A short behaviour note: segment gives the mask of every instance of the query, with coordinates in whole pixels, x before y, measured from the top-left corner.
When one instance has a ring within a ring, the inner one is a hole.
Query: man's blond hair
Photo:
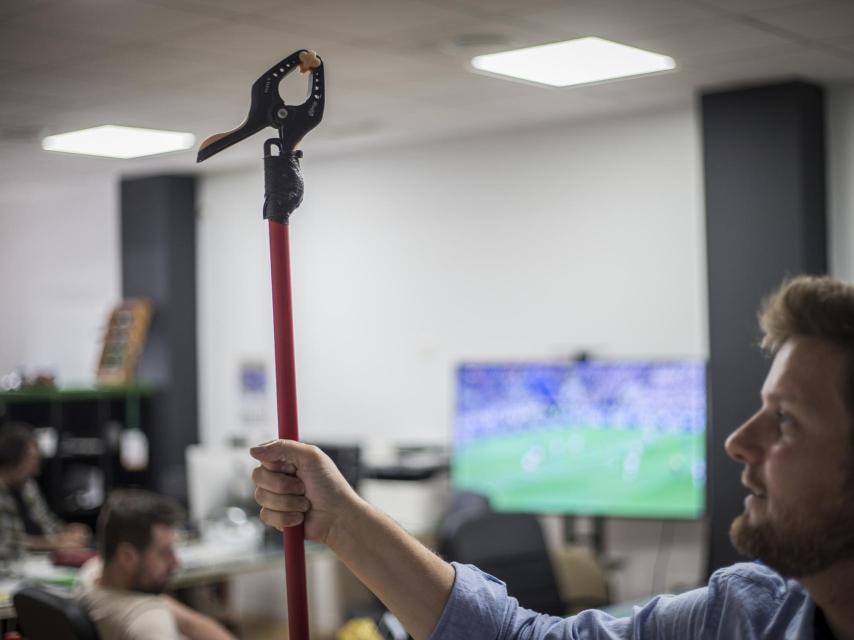
[[[776,353],[787,340],[795,336],[817,338],[831,342],[847,352],[847,369],[846,380],[842,381],[844,395],[849,408],[854,412],[854,287],[845,283],[827,276],[799,276],[785,281],[777,290],[764,300],[759,312],[759,321],[763,334],[761,345],[770,355]]]

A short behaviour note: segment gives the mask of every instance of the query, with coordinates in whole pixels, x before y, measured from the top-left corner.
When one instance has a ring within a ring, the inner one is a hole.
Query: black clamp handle
[[[314,52],[303,49],[292,54],[269,69],[252,84],[249,114],[241,125],[231,131],[212,135],[200,144],[196,162],[202,162],[213,155],[269,126],[278,129],[282,148],[288,153],[294,150],[304,136],[322,120],[325,103],[324,69],[322,61]],[[279,85],[284,78],[295,69],[305,72],[311,71],[311,92],[305,102],[299,105],[286,105],[279,94]]]

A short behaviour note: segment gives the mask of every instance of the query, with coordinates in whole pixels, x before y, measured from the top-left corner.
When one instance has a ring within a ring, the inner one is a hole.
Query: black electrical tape
[[[263,218],[282,224],[287,224],[291,214],[302,202],[304,191],[304,184],[299,162],[303,152],[297,151],[276,155],[271,154],[273,145],[281,151],[281,145],[278,139],[270,139],[265,142],[264,149],[265,187],[265,199],[263,213]]]

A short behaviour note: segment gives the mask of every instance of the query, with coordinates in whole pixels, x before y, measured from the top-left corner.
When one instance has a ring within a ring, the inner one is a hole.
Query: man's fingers
[[[250,455],[258,460],[262,462],[269,461],[282,461],[296,463],[302,452],[308,445],[303,444],[292,440],[278,439],[255,446],[250,449]]]
[[[304,521],[304,514],[300,512],[280,512],[262,508],[259,516],[262,522],[267,525],[275,528],[281,531],[286,528],[296,526],[300,524]]]
[[[276,494],[304,495],[305,491],[305,486],[301,479],[294,476],[268,469],[263,466],[259,466],[254,469],[252,473],[252,478],[253,482],[257,487]]]
[[[306,512],[311,508],[311,504],[308,499],[301,495],[283,495],[266,490],[259,487],[255,492],[255,500],[261,507],[272,511],[285,512]]]

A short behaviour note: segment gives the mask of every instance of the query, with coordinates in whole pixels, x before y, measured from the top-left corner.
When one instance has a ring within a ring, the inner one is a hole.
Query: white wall
[[[454,364],[468,360],[563,358],[582,348],[613,356],[706,356],[704,241],[697,126],[690,109],[554,128],[548,128],[328,159],[306,158],[307,198],[291,222],[298,385],[302,434],[307,438],[343,437],[446,441],[450,433]],[[240,361],[264,359],[272,372],[272,338],[266,229],[259,214],[263,191],[260,169],[208,178],[202,182],[199,254],[202,438],[209,443],[246,431],[237,383]],[[267,433],[275,433],[271,392]]]
[[[43,370],[53,371],[64,385],[93,383],[101,345],[102,331],[111,307],[119,301],[121,280],[118,231],[118,184],[113,174],[76,180],[6,186],[0,193],[0,325],[0,375],[22,365],[28,374]]]

